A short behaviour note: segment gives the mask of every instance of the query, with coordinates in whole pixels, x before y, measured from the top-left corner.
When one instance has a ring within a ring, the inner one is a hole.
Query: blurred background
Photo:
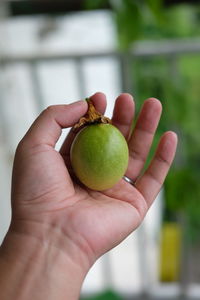
[[[159,138],[165,130],[175,130],[179,137],[178,151],[174,163],[163,188],[149,212],[144,223],[120,245],[99,259],[89,273],[84,283],[81,296],[84,299],[142,299],[200,299],[200,183],[200,124],[199,120],[200,108],[199,96],[200,92],[200,1],[163,0],[56,0],[5,0],[0,2],[0,221],[0,241],[2,241],[9,225],[11,213],[10,206],[10,189],[13,158],[17,144],[38,114],[49,105],[55,104],[68,103],[87,97],[98,91],[104,92],[107,96],[108,105],[106,115],[111,117],[115,99],[121,92],[130,92],[134,96],[138,111],[145,99],[151,96],[159,98],[164,108],[152,152],[155,148]],[[64,129],[62,135],[56,146],[58,150],[67,133]]]

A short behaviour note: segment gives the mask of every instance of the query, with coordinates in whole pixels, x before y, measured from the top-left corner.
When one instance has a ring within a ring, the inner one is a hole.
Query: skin
[[[146,171],[141,175],[160,117],[162,108],[160,102],[154,98],[147,99],[144,103],[139,115],[135,128],[131,135],[130,131],[131,123],[134,117],[134,102],[130,94],[121,94],[116,100],[112,119],[113,123],[124,135],[128,142],[130,155],[128,169],[126,175],[136,182],[134,186],[122,180],[111,189],[101,192],[92,191],[80,185],[75,181],[70,167],[69,158],[70,146],[74,138],[74,132],[70,132],[59,153],[53,148],[61,133],[61,129],[73,126],[87,111],[87,103],[84,101],[73,103],[69,105],[51,106],[41,113],[19,144],[17,149],[13,168],[12,191],[12,221],[8,232],[0,249],[0,287],[2,299],[7,300],[41,299],[56,300],[67,299],[71,300],[78,299],[81,287],[85,276],[98,257],[117,245],[139,226],[162,186],[164,180],[175,155],[177,140],[176,134],[172,132],[166,132],[161,138],[154,157]],[[106,106],[105,94],[97,93],[91,97],[96,109],[103,113]]]

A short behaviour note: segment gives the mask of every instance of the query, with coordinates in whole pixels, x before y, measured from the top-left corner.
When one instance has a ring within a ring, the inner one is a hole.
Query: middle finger
[[[148,98],[144,103],[140,113],[133,132],[129,141],[129,163],[127,171],[125,175],[134,181],[140,174],[143,168],[147,158],[153,139],[156,130],[159,122],[162,110],[162,106],[159,100],[152,98]]]

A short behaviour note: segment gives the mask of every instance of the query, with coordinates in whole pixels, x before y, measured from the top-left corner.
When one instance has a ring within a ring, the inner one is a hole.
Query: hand
[[[13,218],[16,223],[23,222],[23,228],[32,223],[40,227],[47,226],[59,232],[65,240],[65,236],[74,242],[88,258],[92,262],[98,257],[119,243],[141,223],[148,209],[159,192],[174,156],[176,145],[176,135],[172,132],[165,133],[161,139],[154,157],[149,167],[144,174],[140,177],[145,162],[161,115],[161,103],[153,98],[146,100],[141,111],[134,130],[129,139],[131,125],[134,113],[134,103],[132,97],[127,94],[122,94],[117,98],[113,114],[113,124],[118,127],[127,139],[129,144],[130,158],[128,169],[126,175],[135,182],[135,187],[121,179],[113,188],[103,192],[93,191],[78,185],[70,177],[66,164],[69,169],[69,155],[70,145],[75,135],[71,131],[59,153],[54,148],[55,144],[60,136],[62,128],[71,127],[86,113],[87,104],[84,100],[70,105],[52,106],[45,110],[34,123],[19,145],[16,155],[13,174],[12,200],[13,204]],[[105,95],[98,93],[91,98],[98,111],[104,112],[106,105]],[[34,230],[30,234],[34,234]]]
[[[33,124],[17,148],[13,170],[12,197],[13,214],[12,218],[11,231],[24,236],[28,239],[34,238],[46,243],[72,259],[78,265],[82,266],[86,273],[98,257],[119,243],[140,225],[148,209],[159,192],[174,157],[177,141],[176,133],[167,132],[162,136],[153,159],[144,174],[141,173],[149,151],[161,114],[161,104],[156,98],[151,98],[145,101],[131,135],[130,130],[134,114],[134,103],[132,97],[128,94],[121,94],[116,101],[112,120],[114,125],[118,127],[127,139],[130,153],[129,165],[126,175],[135,182],[134,186],[126,182],[122,179],[112,188],[103,192],[93,191],[78,185],[70,176],[69,152],[71,143],[74,137],[74,132],[70,132],[59,153],[54,148],[61,133],[61,129],[73,126],[87,111],[87,101],[76,102],[69,105],[52,106],[43,111]],[[97,110],[103,113],[106,106],[106,100],[104,94],[98,93],[91,97]]]

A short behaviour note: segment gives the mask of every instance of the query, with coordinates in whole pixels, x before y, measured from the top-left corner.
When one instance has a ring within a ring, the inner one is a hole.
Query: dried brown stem
[[[73,129],[76,130],[80,128],[81,127],[92,124],[97,123],[102,123],[107,124],[105,123],[111,124],[111,120],[103,115],[99,112],[96,110],[94,106],[90,100],[91,99],[86,99],[86,100],[88,104],[88,110],[85,116],[81,118],[80,119],[78,123],[74,125]]]

